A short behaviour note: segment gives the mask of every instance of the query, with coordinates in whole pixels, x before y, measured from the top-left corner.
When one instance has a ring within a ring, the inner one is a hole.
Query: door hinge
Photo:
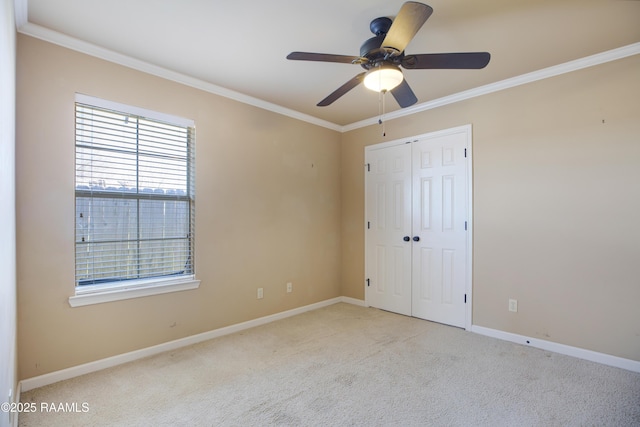
[[[370,279],[368,278],[366,280],[368,288],[370,285]]]
[[[368,163],[366,164],[367,170],[369,173],[370,171],[370,163]]]
[[[466,159],[467,155],[467,148],[465,148],[464,151],[464,156]]]
[[[466,305],[467,301],[467,294],[464,294],[464,302]]]
[[[467,221],[465,221],[464,226],[465,231],[467,231],[468,227],[468,225]]]
[[[371,222],[367,221],[367,229],[370,229],[370,223]]]

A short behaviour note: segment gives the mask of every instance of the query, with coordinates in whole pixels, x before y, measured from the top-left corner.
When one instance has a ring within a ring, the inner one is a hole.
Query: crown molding
[[[133,58],[28,22],[28,0],[15,0],[16,27],[18,32],[67,48],[172,81],[292,118],[343,133],[378,123],[378,117],[374,117],[343,126],[327,121],[256,98],[206,82],[202,80]],[[560,75],[634,55],[640,54],[640,42],[625,46],[503,80],[385,114],[385,121],[392,120],[480,96]]]
[[[231,90],[215,85],[193,77],[180,73],[125,55],[98,46],[29,22],[26,22],[17,27],[17,32],[48,42],[95,57],[146,73],[240,102],[299,120],[340,132],[342,132],[342,126],[293,110]],[[16,0],[16,2],[26,2],[26,0]]]
[[[640,42],[625,46],[564,63],[489,84],[451,95],[385,114],[385,120],[387,121],[415,114],[424,111],[465,100],[518,86],[602,64],[634,55],[640,54]],[[346,132],[378,123],[378,116],[350,124],[342,127],[342,132]]]

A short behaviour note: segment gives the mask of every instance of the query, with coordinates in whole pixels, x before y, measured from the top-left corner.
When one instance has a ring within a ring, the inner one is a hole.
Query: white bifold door
[[[470,218],[470,156],[471,126],[462,127],[420,136],[407,141],[400,141],[367,147],[365,153],[365,204],[365,259],[365,298],[368,305],[390,311],[460,327],[467,327],[471,325]]]

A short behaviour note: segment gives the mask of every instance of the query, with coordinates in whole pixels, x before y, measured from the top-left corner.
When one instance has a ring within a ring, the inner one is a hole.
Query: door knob
[[[410,241],[410,237],[408,236],[404,236],[403,240],[407,242]]]
[[[413,241],[417,242],[420,241],[420,237],[418,236],[414,236],[413,239]]]

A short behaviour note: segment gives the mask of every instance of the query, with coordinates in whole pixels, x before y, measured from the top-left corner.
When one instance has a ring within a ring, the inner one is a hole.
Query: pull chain
[[[385,137],[386,135],[386,124],[384,120],[383,119],[385,111],[385,96],[387,91],[380,91],[379,94],[379,117],[378,124],[383,126],[382,127],[382,136]]]

